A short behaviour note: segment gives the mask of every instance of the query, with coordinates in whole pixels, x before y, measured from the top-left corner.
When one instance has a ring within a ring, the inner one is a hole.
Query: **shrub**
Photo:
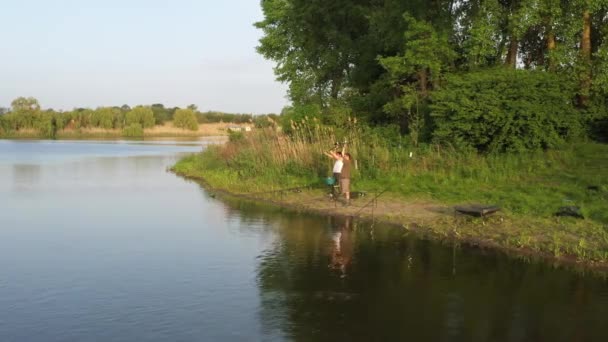
[[[142,137],[144,132],[143,133],[143,128],[141,124],[137,123],[131,123],[131,124],[124,128],[123,131],[123,135],[126,137]]]
[[[446,88],[437,91],[432,95],[431,113],[435,127],[433,137],[436,142],[464,147],[470,147],[487,152],[519,151],[552,148],[558,146],[570,138],[582,135],[582,121],[572,102],[573,84],[558,75],[540,71],[534,71],[499,69],[492,69],[448,76]]]
[[[157,125],[161,125],[165,122],[171,120],[171,109],[163,107],[165,106],[161,104],[154,104],[150,107],[153,112],[154,118]]]
[[[126,119],[126,125],[129,126],[134,123],[138,123],[144,128],[149,128],[155,126],[155,120],[153,111],[150,108],[142,106],[138,106],[126,113],[125,121]]]
[[[5,135],[9,133],[10,128],[8,120],[5,117],[5,115],[0,115],[0,135]]]
[[[40,136],[47,138],[54,138],[56,131],[56,121],[54,117],[53,113],[48,112],[44,112],[39,115],[38,119],[35,123],[34,128],[39,132]]]
[[[242,132],[229,130],[228,132],[229,136],[229,141],[234,143],[239,142],[244,140],[245,136]]]
[[[179,128],[188,129],[194,131],[198,130],[198,124],[196,116],[194,112],[190,109],[178,109],[174,115],[174,126]]]
[[[99,127],[105,129],[110,129],[114,128],[115,123],[115,119],[121,111],[115,108],[109,107],[100,107],[95,110],[94,115],[95,120],[94,126]]]

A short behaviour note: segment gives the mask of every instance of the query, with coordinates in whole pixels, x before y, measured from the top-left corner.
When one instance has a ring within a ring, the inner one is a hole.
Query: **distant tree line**
[[[42,109],[37,99],[21,97],[12,101],[10,108],[0,108],[0,136],[23,130],[29,129],[38,131],[41,136],[53,137],[58,130],[92,128],[125,130],[125,135],[132,136],[142,135],[143,129],[173,121],[175,127],[192,130],[197,130],[199,124],[210,123],[248,123],[260,125],[265,125],[266,115],[256,116],[249,114],[234,114],[218,112],[210,112],[202,113],[198,111],[195,105],[191,105],[186,108],[173,107],[169,109],[162,104],[154,104],[150,106],[139,105],[132,108],[128,105],[107,107],[99,107],[95,109],[85,108],[76,108],[70,111],[56,111],[52,109]]]

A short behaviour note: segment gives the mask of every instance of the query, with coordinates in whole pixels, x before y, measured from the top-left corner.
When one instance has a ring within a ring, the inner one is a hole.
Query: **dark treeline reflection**
[[[445,245],[418,239],[395,227],[382,226],[371,229],[370,225],[348,218],[321,217],[287,212],[279,209],[270,209],[235,201],[227,201],[228,215],[237,217],[248,226],[265,227],[276,235],[276,241],[259,257],[258,278],[262,306],[261,317],[263,327],[269,332],[279,332],[291,339],[303,341],[318,340],[446,341],[608,341],[608,284],[605,279],[580,274],[541,263],[528,263],[499,254]]]

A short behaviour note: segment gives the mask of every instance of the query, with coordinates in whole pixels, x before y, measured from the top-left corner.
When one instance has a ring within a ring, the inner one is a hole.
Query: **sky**
[[[69,110],[78,107],[88,107],[161,103],[168,107],[196,104],[200,110],[253,113],[277,113],[289,102],[286,98],[286,85],[276,82],[272,69],[274,64],[256,53],[255,48],[262,33],[254,27],[253,23],[263,18],[258,0],[0,0],[0,107],[9,107],[12,100],[18,96],[36,97],[44,109]]]

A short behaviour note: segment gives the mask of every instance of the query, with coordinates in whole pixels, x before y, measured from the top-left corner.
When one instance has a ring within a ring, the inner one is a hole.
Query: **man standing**
[[[344,195],[346,200],[344,205],[347,206],[350,204],[350,188],[351,166],[351,161],[352,157],[351,157],[350,153],[345,153],[343,157],[343,165],[341,170],[340,179],[340,186],[341,190]]]

